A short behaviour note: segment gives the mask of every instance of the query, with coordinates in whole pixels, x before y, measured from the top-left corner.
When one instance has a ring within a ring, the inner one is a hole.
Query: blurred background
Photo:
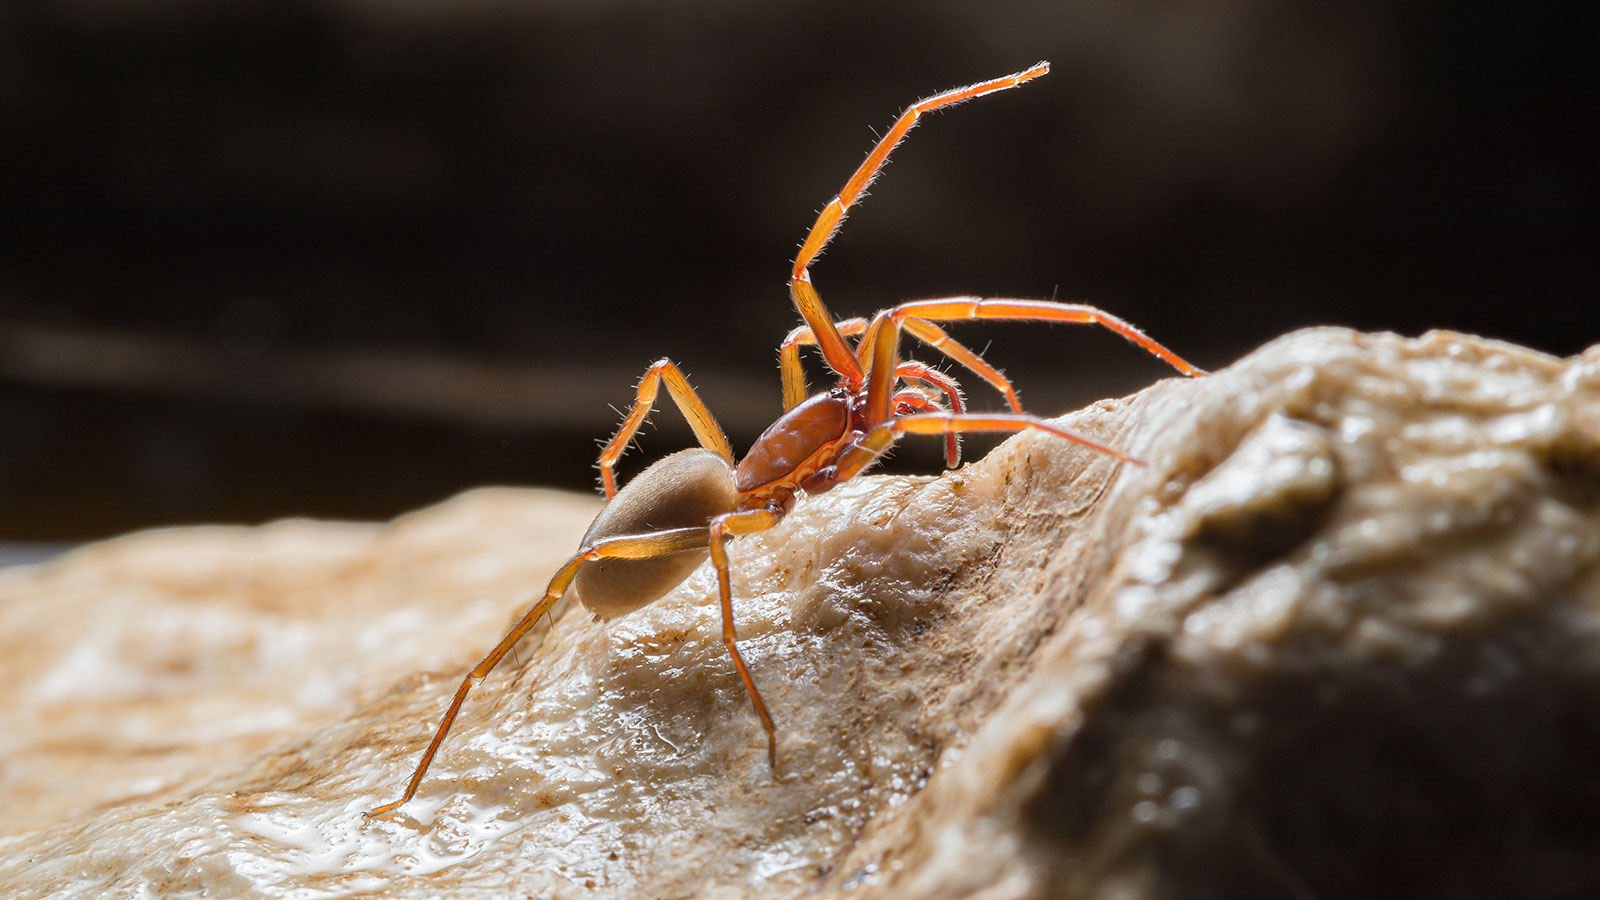
[[[966,293],[1090,302],[1122,315],[1199,364],[1217,368],[1285,330],[1324,323],[1416,334],[1435,327],[1481,333],[1567,356],[1600,339],[1595,156],[1596,46],[1580,6],[1370,0],[1331,4],[1277,0],[807,3],[428,0],[5,0],[0,26],[0,539],[21,550],[169,523],[258,521],[286,515],[384,518],[483,483],[539,484],[593,490],[595,444],[611,434],[643,368],[667,354],[688,371],[741,450],[780,410],[775,346],[796,320],[785,293],[788,263],[811,221],[903,105],[933,92],[1052,60],[1049,78],[936,116],[917,130],[813,274],[836,315],[862,315],[904,299]],[[1031,410],[1050,416],[1169,374],[1119,338],[1092,329],[990,324],[956,330],[1014,378]],[[663,409],[625,470],[691,440],[676,411]],[[938,469],[937,441],[898,453],[900,469]],[[974,406],[998,408],[999,398],[966,377]]]

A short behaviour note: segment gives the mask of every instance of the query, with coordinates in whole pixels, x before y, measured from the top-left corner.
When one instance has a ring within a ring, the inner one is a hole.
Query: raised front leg
[[[809,267],[829,243],[850,209],[861,197],[880,171],[894,149],[917,123],[923,114],[991,93],[1012,88],[1049,72],[1049,64],[1042,62],[1024,71],[952,90],[918,101],[904,111],[834,198],[822,209],[798,252],[792,268],[790,287],[792,300],[815,335],[824,358],[852,389],[860,387],[863,376],[861,359],[851,352],[811,282]]]

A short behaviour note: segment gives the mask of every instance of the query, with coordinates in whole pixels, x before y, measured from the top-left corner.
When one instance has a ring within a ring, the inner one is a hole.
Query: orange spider
[[[1009,381],[974,352],[950,338],[936,323],[980,318],[1099,324],[1124,336],[1189,376],[1203,373],[1123,320],[1091,307],[1043,301],[955,298],[907,302],[867,319],[833,321],[812,284],[808,270],[896,146],[924,113],[1016,86],[1048,72],[1047,62],[1021,72],[939,94],[909,106],[819,216],[797,254],[790,281],[790,294],[806,324],[792,331],[781,344],[780,361],[785,411],[737,463],[724,432],[673,361],[659,359],[642,376],[631,411],[598,459],[608,501],[581,541],[579,550],[555,572],[544,594],[462,682],[400,799],[370,811],[375,817],[392,811],[411,800],[468,694],[573,584],[583,604],[603,620],[631,612],[666,594],[710,556],[717,573],[725,644],[767,734],[769,765],[777,771],[774,723],[737,648],[726,545],[729,537],[770,530],[793,505],[798,493],[820,494],[864,471],[903,434],[944,435],[948,464],[957,465],[960,432],[1039,430],[1127,462],[1138,462],[1109,447],[1024,413]],[[651,465],[618,492],[613,467],[649,413],[663,382],[702,446],[672,454]],[[1013,411],[1007,415],[966,413],[956,383],[946,375],[898,355],[902,329],[1000,389]],[[832,389],[808,397],[799,355],[802,345],[815,345],[839,380]],[[859,337],[853,349],[844,338]]]

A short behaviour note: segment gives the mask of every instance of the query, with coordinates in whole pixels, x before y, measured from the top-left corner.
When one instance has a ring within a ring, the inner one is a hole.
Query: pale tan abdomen
[[[670,529],[707,526],[713,517],[734,510],[738,496],[733,485],[733,471],[728,462],[709,450],[694,448],[669,455],[653,464],[624,486],[595,519],[581,542],[584,549],[606,538]],[[674,588],[708,557],[707,549],[692,549],[650,559],[607,559],[586,563],[579,571],[572,585],[585,606],[602,618],[614,618],[648,604]]]

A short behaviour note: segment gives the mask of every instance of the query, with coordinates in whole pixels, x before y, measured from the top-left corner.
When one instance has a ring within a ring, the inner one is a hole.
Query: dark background
[[[784,291],[789,260],[811,220],[902,106],[921,96],[1051,59],[1049,78],[936,116],[917,130],[813,274],[836,315],[862,315],[902,299],[963,293],[1090,301],[1127,317],[1199,364],[1216,368],[1287,329],[1329,323],[1414,334],[1436,327],[1483,333],[1566,356],[1600,339],[1595,193],[1596,31],[1575,2],[1568,7],[1444,2],[1270,2],[808,3],[446,2],[440,0],[5,0],[0,26],[0,540],[73,541],[159,523],[257,520],[290,514],[382,518],[484,482],[592,487],[595,442],[608,436],[645,365],[669,354],[689,371],[741,450],[779,412],[776,343],[796,321]],[[957,331],[1014,376],[1030,409],[1045,415],[1133,389],[1167,372],[1119,339],[1093,330],[990,324]],[[661,411],[646,454],[690,440],[676,412]],[[902,451],[896,465],[936,469],[937,447]],[[977,406],[999,406],[992,393],[966,378]]]

